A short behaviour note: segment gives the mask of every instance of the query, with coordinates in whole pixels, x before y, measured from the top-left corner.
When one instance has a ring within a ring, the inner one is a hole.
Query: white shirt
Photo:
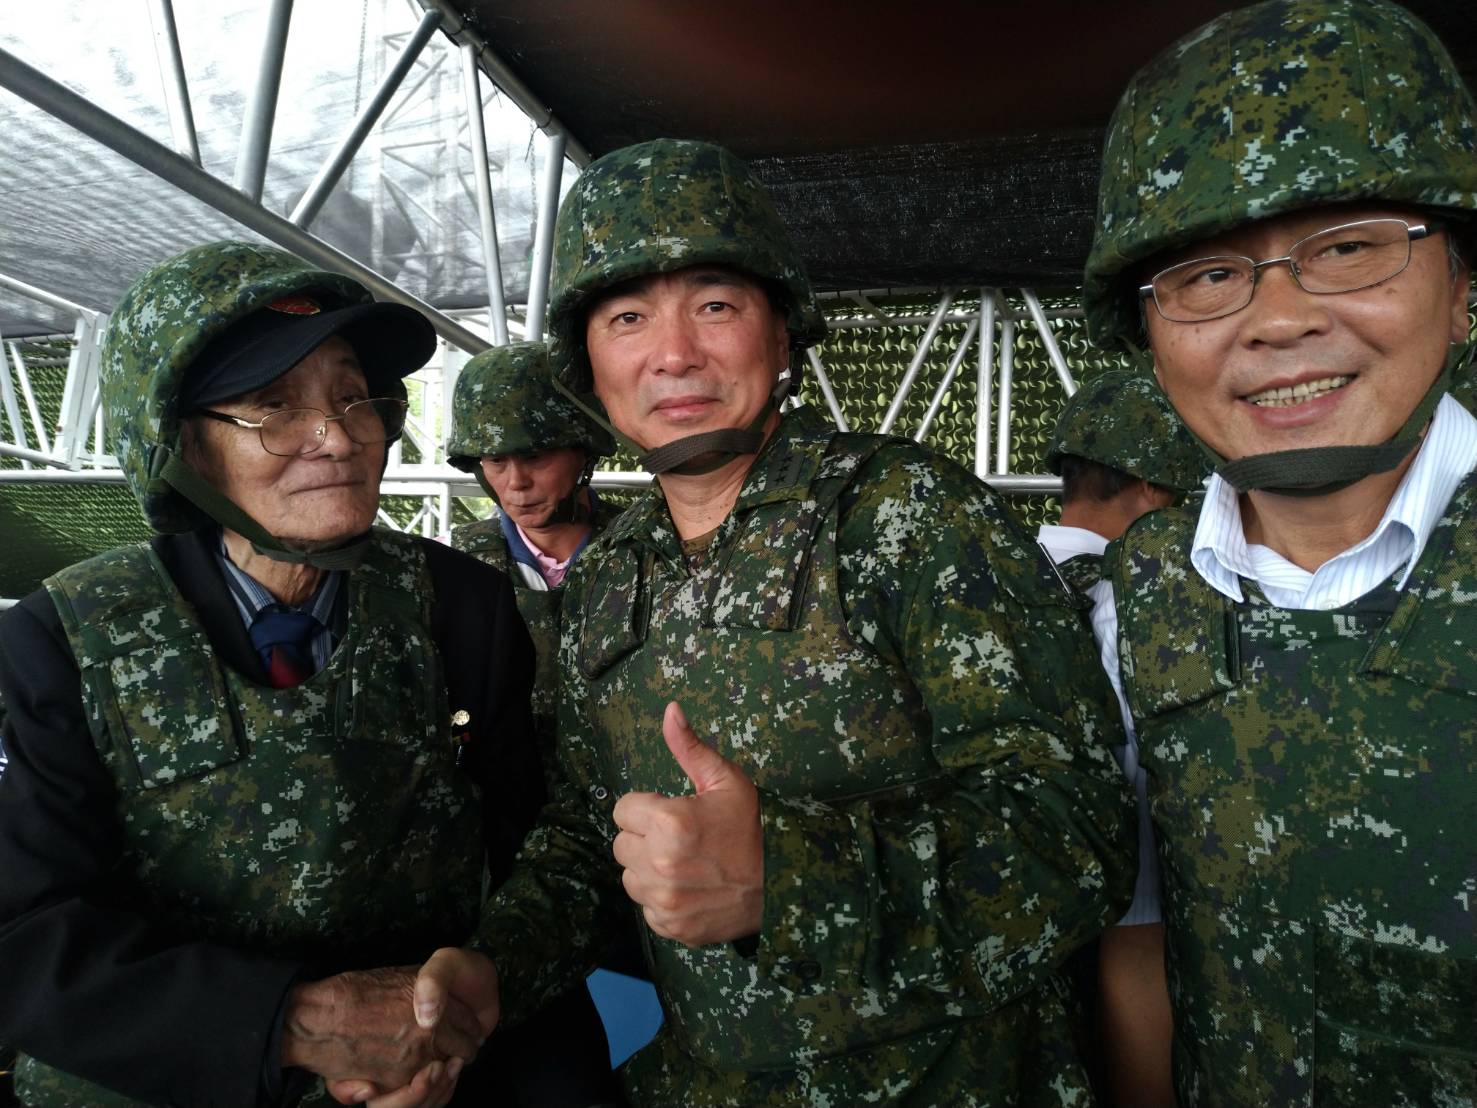
[[[1462,480],[1477,467],[1477,419],[1449,395],[1441,399],[1420,449],[1372,533],[1310,573],[1266,547],[1246,542],[1237,493],[1217,475],[1211,478],[1192,545],[1191,564],[1210,585],[1236,602],[1243,600],[1240,577],[1254,581],[1272,604],[1289,609],[1333,609],[1352,602],[1385,582],[1403,568],[1395,587],[1403,589],[1429,538]],[[1117,614],[1110,588],[1104,600],[1094,593],[1093,628],[1108,667],[1107,642],[1114,647],[1109,676],[1123,703],[1117,657]],[[1153,888],[1159,889],[1157,850],[1140,851],[1140,872],[1134,907],[1139,908],[1137,890],[1145,886],[1145,868],[1154,868]],[[1136,730],[1127,727],[1133,765],[1137,765]],[[1147,817],[1147,798],[1140,792],[1141,824]],[[1157,895],[1152,919],[1160,918]]]
[[[1094,584],[1086,593],[1093,602],[1091,627],[1099,649],[1100,661],[1114,689],[1128,741],[1125,745],[1115,747],[1114,752],[1125,775],[1134,786],[1139,806],[1139,857],[1154,856],[1155,846],[1147,801],[1147,778],[1139,766],[1134,724],[1118,678],[1118,646],[1116,636],[1116,611],[1113,606],[1111,584],[1104,580]],[[1085,528],[1043,524],[1038,530],[1037,541],[1057,565],[1077,555],[1102,556],[1110,540]],[[1146,867],[1141,861],[1132,902],[1127,912],[1119,921],[1119,925],[1159,922],[1160,917],[1159,873],[1157,863]],[[1107,623],[1101,618],[1105,612]]]

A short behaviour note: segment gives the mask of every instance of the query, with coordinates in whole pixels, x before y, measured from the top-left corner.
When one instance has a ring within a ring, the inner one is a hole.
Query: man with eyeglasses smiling
[[[1157,840],[1174,1039],[1142,1060],[1146,1090],[1158,1088],[1172,1055],[1174,1092],[1182,1105],[1470,1105],[1477,1101],[1477,520],[1477,421],[1445,393],[1468,336],[1468,240],[1477,198],[1477,110],[1444,47],[1419,20],[1385,0],[1275,0],[1230,13],[1186,37],[1137,74],[1120,102],[1106,141],[1097,233],[1086,271],[1085,310],[1095,339],[1147,350],[1159,385],[1218,466],[1199,512],[1169,510],[1141,520],[1106,557],[1115,590],[1103,623],[1116,630]],[[1167,1103],[1146,1093],[1130,1103]]]

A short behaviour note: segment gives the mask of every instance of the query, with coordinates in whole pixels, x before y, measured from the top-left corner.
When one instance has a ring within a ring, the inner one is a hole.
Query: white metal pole
[[[998,401],[996,474],[1006,474],[1010,472],[1011,423],[1015,321],[997,291],[997,311],[1002,320],[1000,346],[998,358],[1000,383]]]
[[[41,451],[49,456],[52,452],[51,443],[32,388],[27,368],[18,343],[13,341],[8,344],[13,362],[16,379],[20,387],[32,425],[36,440]]]
[[[304,227],[310,225],[355,157],[386,107],[407,76],[419,55],[436,30],[441,20],[440,12],[426,11],[404,47],[337,147],[323,165],[289,217],[294,224]]]
[[[916,351],[879,428],[879,434],[889,434],[898,417],[908,394],[919,372],[954,297],[954,290],[946,290],[943,295],[940,304],[919,343]]]
[[[263,190],[268,156],[288,36],[293,0],[272,0],[258,71],[257,81],[248,102],[238,153],[235,182],[237,189],[254,201],[260,202]]]
[[[838,429],[843,432],[849,432],[849,426],[836,398],[829,378],[818,356],[813,348],[807,348],[806,353],[808,361],[816,377],[817,382]]]
[[[942,404],[945,394],[952,383],[979,329],[979,319],[971,321],[959,346],[949,361],[946,372],[937,389],[914,437],[915,441],[922,443]]]
[[[992,403],[995,351],[995,290],[982,287],[979,314],[979,348],[978,359],[976,433],[974,471],[977,477],[985,477],[990,471]]]
[[[566,142],[562,133],[545,137],[546,153],[538,203],[526,316],[526,337],[530,340],[539,340],[544,336],[551,267],[554,227],[558,209]]]
[[[1043,345],[1068,397],[1074,394],[1077,387],[1041,304],[1034,290],[1022,287],[1021,292],[1033,321],[1040,334]]]
[[[471,45],[463,45],[462,50],[465,98],[471,137],[472,169],[476,190],[489,301],[490,322],[496,346],[506,346],[509,341],[502,274],[497,237],[495,209],[493,203],[476,51]]]
[[[175,150],[199,166],[201,159],[188,88],[171,0],[151,0],[149,7],[155,42],[156,55],[170,121]]]

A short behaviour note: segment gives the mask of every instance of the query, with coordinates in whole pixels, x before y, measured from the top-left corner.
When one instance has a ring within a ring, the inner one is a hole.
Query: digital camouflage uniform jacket
[[[1117,599],[1124,687],[1134,715],[1162,862],[1170,985],[1174,1005],[1176,1082],[1182,1104],[1425,1108],[1477,1104],[1477,699],[1477,479],[1468,475],[1432,533],[1403,591],[1389,582],[1335,611],[1286,610],[1271,605],[1249,581],[1239,605],[1209,586],[1190,563],[1196,517],[1177,509],[1145,516],[1108,555]]]
[[[625,1067],[626,1088],[636,1105],[1087,1104],[1089,1097],[1072,1038],[1071,999],[1057,971],[1065,956],[1116,917],[1129,897],[1135,866],[1132,802],[1110,748],[1122,739],[1118,723],[1103,711],[1102,675],[1076,606],[985,484],[910,442],[838,433],[806,409],[785,416],[702,558],[689,566],[656,485],[582,558],[566,591],[561,649],[560,792],[525,846],[522,865],[495,900],[478,941],[498,963],[510,1018],[587,967],[617,912],[632,912],[610,853],[615,800],[631,789],[681,794],[689,785],[660,738],[663,705],[679,699],[697,732],[759,786],[765,874],[764,919],[758,941],[689,949],[644,931],[649,964],[668,1018],[656,1041]]]

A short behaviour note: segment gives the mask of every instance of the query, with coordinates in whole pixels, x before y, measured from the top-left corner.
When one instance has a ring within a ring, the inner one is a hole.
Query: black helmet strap
[[[1216,466],[1216,473],[1239,493],[1262,491],[1288,496],[1311,497],[1334,493],[1372,475],[1395,469],[1420,444],[1423,432],[1440,400],[1446,393],[1459,367],[1466,367],[1477,347],[1472,344],[1453,345],[1443,368],[1404,423],[1387,442],[1373,445],[1312,447],[1265,453],[1228,461],[1187,426],[1187,430]]]
[[[332,550],[320,551],[305,551],[292,548],[271,533],[171,450],[163,448],[166,456],[157,473],[173,489],[211,519],[248,539],[256,553],[280,562],[303,564],[326,570],[353,570],[361,564],[368,550],[370,540],[367,532]]]
[[[764,441],[763,426],[788,390],[789,378],[782,375],[768,401],[747,427],[718,429],[684,437],[651,451],[623,434],[612,425],[606,415],[585,400],[555,375],[551,379],[556,389],[593,421],[606,430],[623,446],[635,454],[642,468],[651,474],[675,473],[682,475],[699,475],[719,468],[737,456],[757,453]]]

